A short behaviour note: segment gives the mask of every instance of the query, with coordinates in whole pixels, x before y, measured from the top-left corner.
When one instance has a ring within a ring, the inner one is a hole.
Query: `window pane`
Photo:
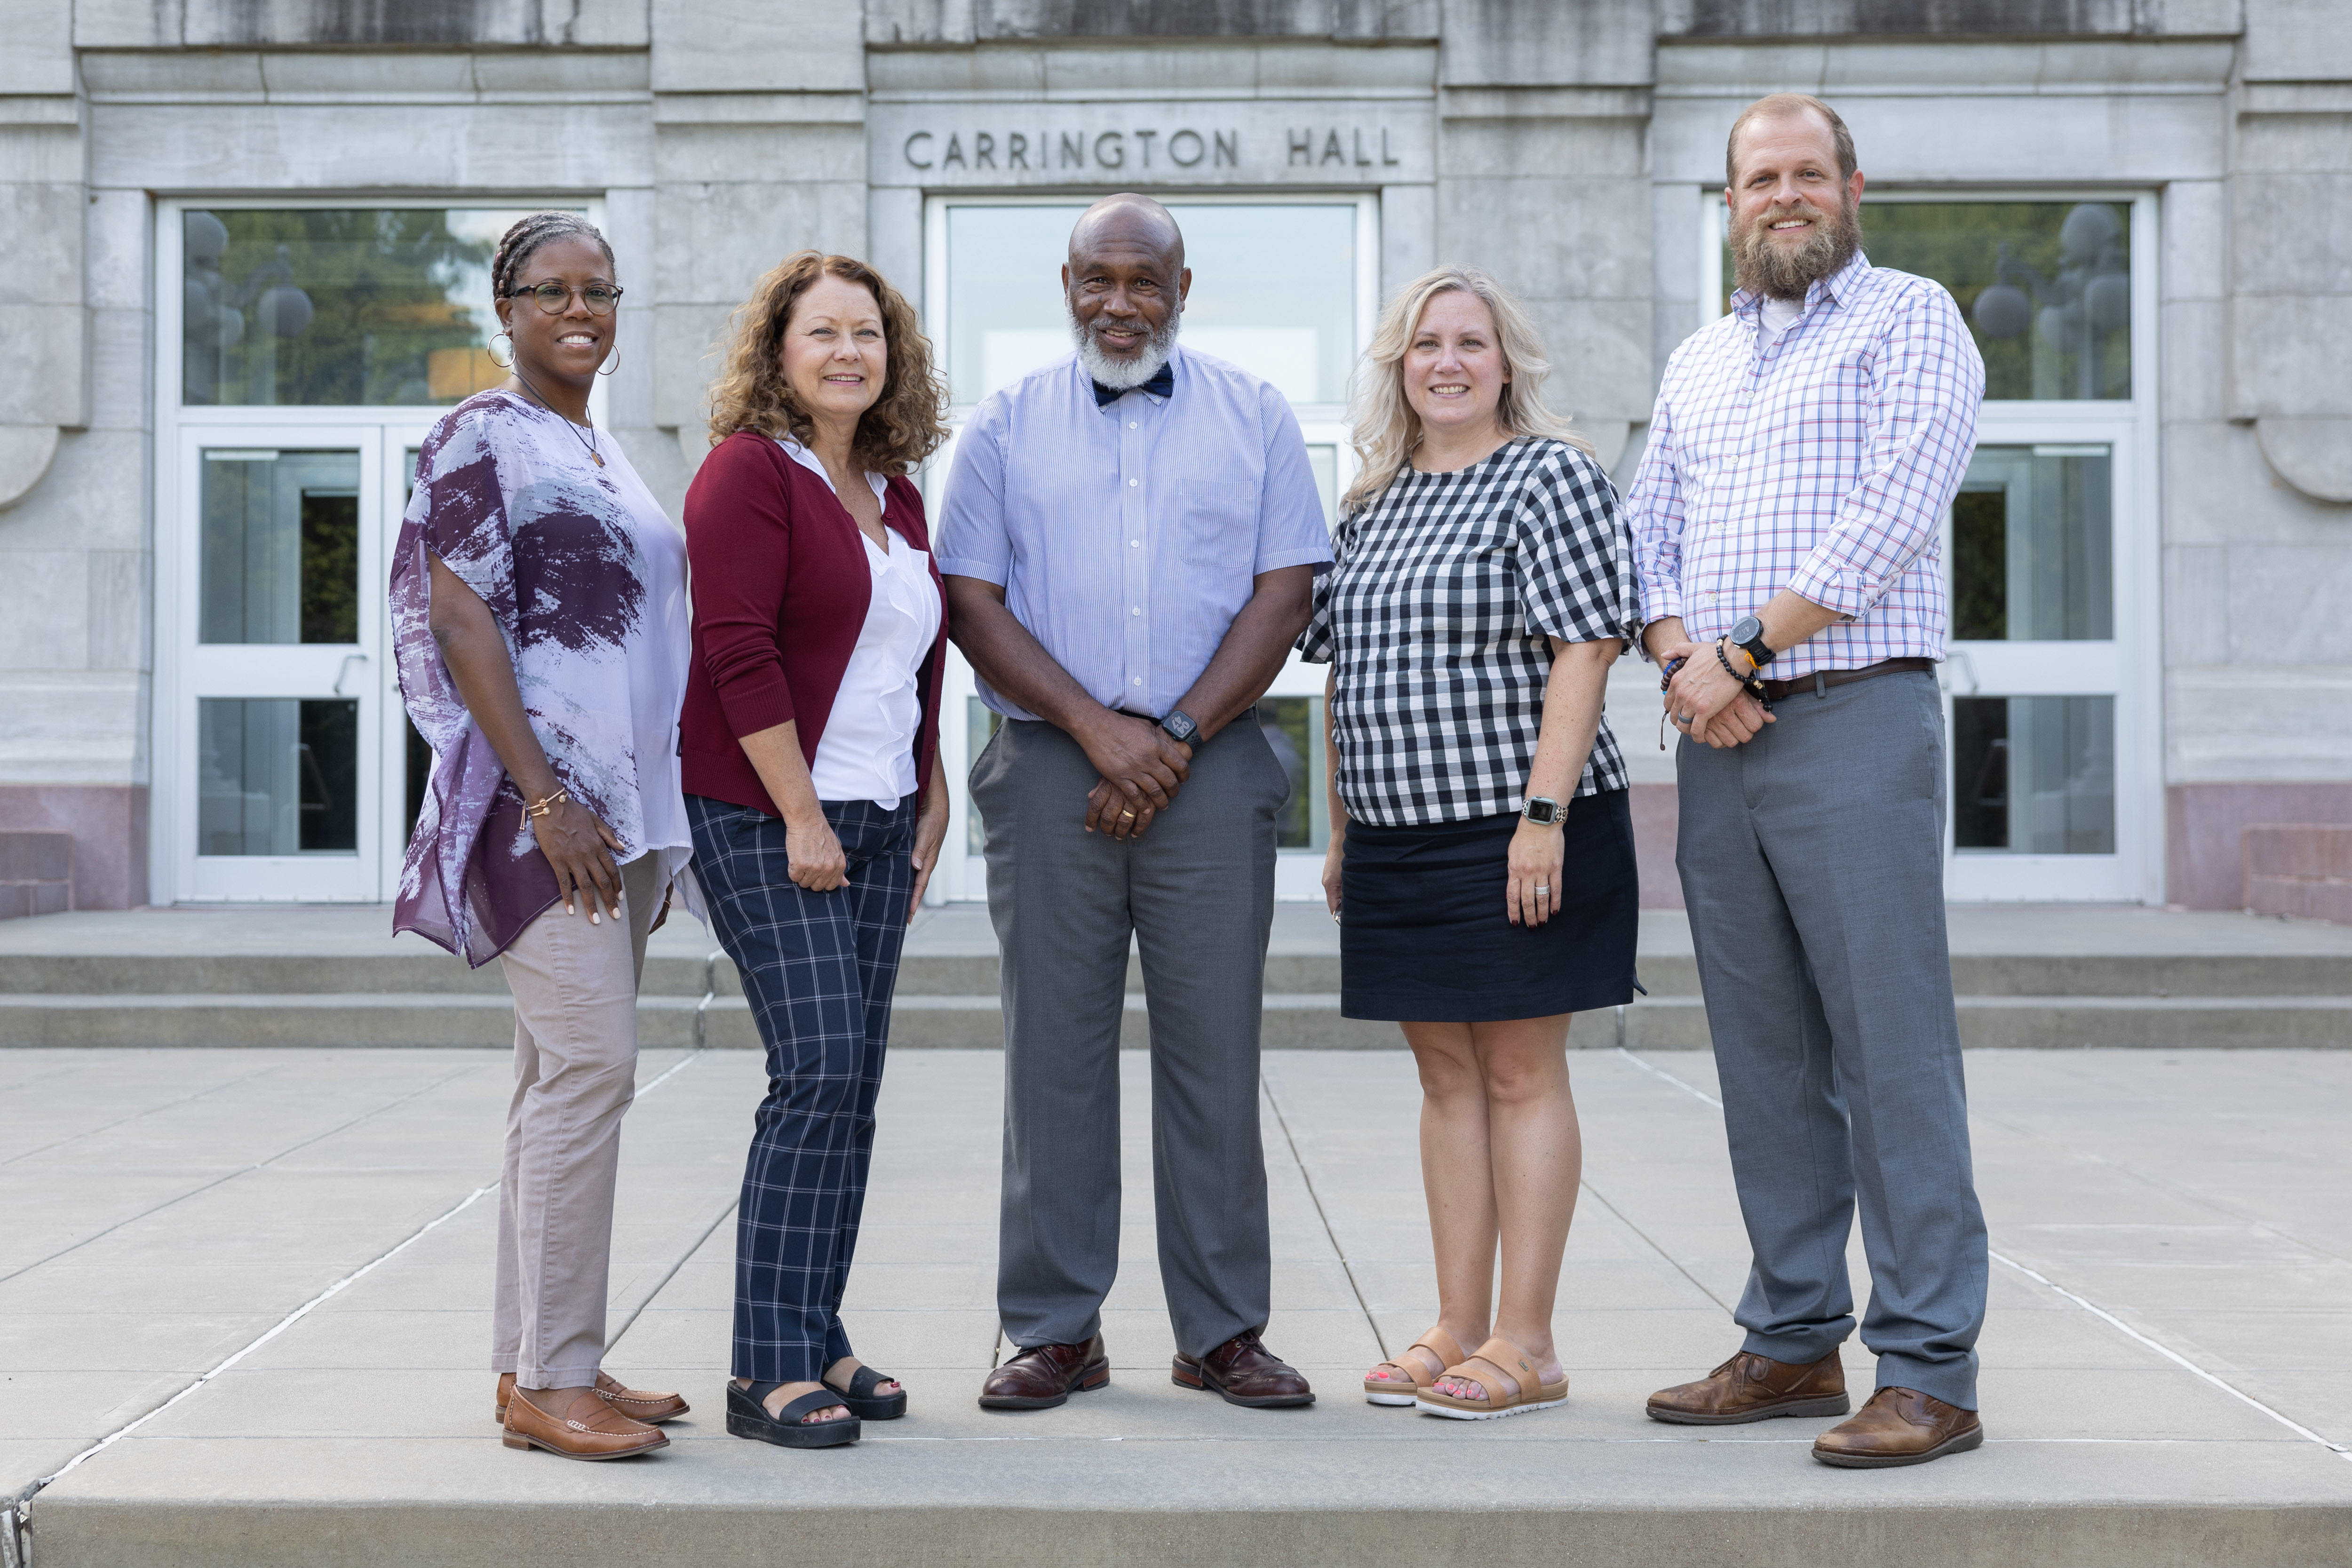
[[[1952,634],[1957,640],[2106,640],[2113,637],[2111,455],[2105,446],[1979,447],[1968,469],[1953,509]]]
[[[188,405],[424,405],[450,404],[504,379],[485,351],[498,326],[489,297],[488,266],[499,238],[523,212],[517,210],[384,208],[190,211],[184,214],[183,400]]]
[[[1195,275],[1182,321],[1183,343],[1241,365],[1273,384],[1293,403],[1339,403],[1355,357],[1355,207],[1351,205],[1263,205],[1207,203],[1171,203],[1185,236],[1187,262]],[[1071,226],[1087,204],[1076,202],[1013,205],[958,205],[948,208],[949,375],[955,403],[971,405],[1030,370],[1069,353],[1072,341],[1059,280]]]
[[[977,762],[1002,720],[980,698],[967,697],[966,705],[967,766]],[[967,790],[968,819],[967,849],[971,855],[979,855],[984,852],[984,831],[978,805]]]
[[[1263,698],[1255,707],[1260,728],[1292,785],[1289,799],[1276,818],[1277,848],[1321,850],[1328,844],[1328,802],[1325,795],[1322,699],[1311,697]]]
[[[1954,700],[1953,804],[1957,849],[2042,854],[2115,854],[2114,698],[2099,697],[1964,698]]]
[[[203,453],[201,481],[200,641],[208,644],[350,644],[358,641],[358,495],[360,462],[357,451],[213,448]]]
[[[1989,400],[2123,399],[2132,396],[2130,353],[2131,270],[2129,206],[2122,203],[1967,202],[1874,202],[1865,199],[1861,209],[1866,253],[1873,263],[1934,279],[1950,290],[1963,310],[1986,365]]]
[[[198,854],[213,857],[356,851],[357,706],[355,700],[204,699],[199,703]]]

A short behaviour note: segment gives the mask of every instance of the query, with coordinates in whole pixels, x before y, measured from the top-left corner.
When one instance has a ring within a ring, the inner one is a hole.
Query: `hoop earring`
[[[487,355],[498,368],[511,369],[514,362],[512,339],[509,333],[502,331],[493,336],[485,351]],[[505,361],[497,360],[495,343],[501,339],[505,339],[509,344],[509,359]]]
[[[609,377],[617,370],[619,361],[616,350],[614,354],[608,357],[606,364],[599,367],[597,374]]]

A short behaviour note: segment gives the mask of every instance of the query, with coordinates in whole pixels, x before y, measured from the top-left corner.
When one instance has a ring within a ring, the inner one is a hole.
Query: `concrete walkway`
[[[799,1455],[727,1438],[718,1418],[727,1352],[734,1190],[760,1067],[750,1052],[648,1052],[627,1129],[613,1290],[614,1371],[695,1401],[663,1455],[594,1468],[499,1447],[484,1359],[504,1056],[467,1051],[21,1050],[0,1053],[0,1500],[15,1499],[85,1454],[30,1503],[37,1568],[529,1562],[1188,1563],[1622,1563],[2132,1564],[2345,1563],[2352,1532],[2352,1058],[2337,1052],[1971,1052],[1977,1157],[1997,1254],[1982,1390],[1987,1447],[1916,1470],[1832,1472],[1806,1457],[1818,1421],[1698,1431],[1647,1422],[1642,1397],[1727,1355],[1746,1256],[1705,1054],[1586,1052],[1573,1058],[1589,1155],[1556,1326],[1574,1385],[1566,1409],[1475,1427],[1362,1405],[1354,1380],[1434,1315],[1413,1133],[1418,1090],[1401,1052],[1269,1054],[1264,1115],[1277,1264],[1271,1344],[1315,1377],[1323,1398],[1311,1411],[1245,1412],[1174,1387],[1153,1257],[1143,1058],[1127,1056],[1124,1268],[1105,1315],[1115,1382],[1058,1412],[995,1416],[971,1402],[997,1348],[992,1300],[1001,1059],[987,1052],[908,1052],[892,1062],[849,1321],[861,1353],[909,1384],[913,1409],[849,1450]],[[1867,1388],[1869,1359],[1850,1344],[1849,1375]]]

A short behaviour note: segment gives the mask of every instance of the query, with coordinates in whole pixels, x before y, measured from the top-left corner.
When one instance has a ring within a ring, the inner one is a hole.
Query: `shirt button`
[[[1137,422],[1133,421],[1129,421],[1129,428],[1133,429],[1138,427]]]
[[[1137,479],[1131,478],[1128,480],[1130,488],[1136,487],[1139,482]]]
[[[1139,616],[1142,613],[1139,606],[1131,609],[1131,616]]]
[[[1141,678],[1134,678],[1132,684],[1139,687],[1143,684]]]
[[[1139,548],[1139,540],[1130,540],[1130,548]]]

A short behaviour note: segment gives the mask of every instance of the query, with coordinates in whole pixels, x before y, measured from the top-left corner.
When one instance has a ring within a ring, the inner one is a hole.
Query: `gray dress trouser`
[[[1150,1023],[1154,1173],[1159,1264],[1178,1349],[1194,1356],[1266,1322],[1271,1306],[1267,1200],[1259,1119],[1259,1058],[1264,965],[1272,917],[1276,815],[1288,797],[1288,781],[1258,727],[1245,716],[1195,750],[1187,784],[1141,837],[1123,844],[1083,829],[1087,796],[1099,776],[1075,741],[1048,722],[1005,721],[971,772],[972,801],[983,817],[990,911],[1001,944],[1006,1079],[998,1297],[1003,1330],[1016,1346],[1089,1340],[1118,1268],[1120,1208],[1118,1052],[1130,935],[1139,948]]]
[[[1987,1234],[1973,1186],[1963,1071],[1951,984],[1941,878],[1945,778],[1942,709],[1933,676],[1909,671],[1788,697],[1755,740],[1727,751],[1681,742],[1677,858],[1722,1090],[1730,1158],[1755,1261],[1735,1318],[1748,1332],[1744,1349],[1786,1363],[1809,1363],[1831,1352],[1855,1326],[1844,1251],[1857,1205],[1873,1286],[1861,1338],[1878,1357],[1877,1384],[1912,1388],[1966,1409],[1977,1407],[1975,1345],[1987,1307]]]

